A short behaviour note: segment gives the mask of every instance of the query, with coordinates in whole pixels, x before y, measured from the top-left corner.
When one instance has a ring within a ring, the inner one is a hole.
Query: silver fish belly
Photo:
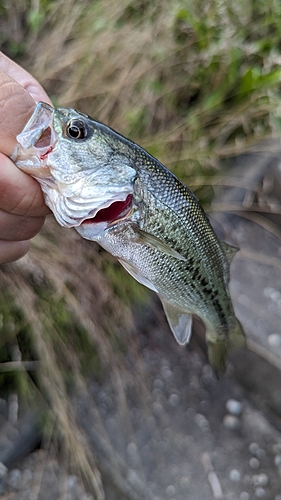
[[[127,271],[137,280],[157,293],[162,302],[171,329],[178,343],[184,345],[189,342],[192,325],[192,316],[196,315],[205,323],[209,360],[216,374],[224,370],[229,348],[244,345],[244,336],[241,326],[234,313],[229,291],[229,263],[237,250],[220,241],[215,234],[201,206],[193,193],[156,159],[140,147],[106,126],[85,115],[70,109],[55,109],[44,103],[39,103],[33,115],[21,134],[17,137],[18,145],[12,158],[19,167],[40,181],[48,205],[61,225],[75,228],[84,238],[95,241],[117,258]]]

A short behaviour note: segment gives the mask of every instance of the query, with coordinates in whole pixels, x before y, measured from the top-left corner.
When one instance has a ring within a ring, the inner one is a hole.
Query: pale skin
[[[34,78],[22,68],[0,52],[0,264],[11,262],[20,258],[26,254],[29,248],[31,238],[35,236],[43,226],[45,218],[50,212],[45,204],[39,183],[17,168],[8,157],[13,153],[16,143],[16,137],[21,131],[33,112],[38,101],[42,101],[52,104],[44,90]]]

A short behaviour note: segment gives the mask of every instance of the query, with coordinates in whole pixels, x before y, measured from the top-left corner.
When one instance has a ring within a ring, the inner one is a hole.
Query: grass
[[[127,0],[110,1],[68,0],[16,1],[4,2],[0,1],[0,43],[2,50],[28,68],[47,90],[56,105],[74,107],[104,122],[143,146],[170,168],[206,202],[210,199],[209,186],[217,173],[223,174],[225,161],[235,155],[251,151],[258,142],[279,132],[281,116],[280,97],[281,6],[274,0],[241,1],[204,0],[200,3],[188,0],[169,1]],[[48,410],[70,453],[77,458],[76,465],[98,498],[103,498],[102,487],[94,460],[75,422],[69,397],[70,387],[90,376],[100,377],[104,372],[122,373],[123,384],[129,379],[126,358],[127,351],[137,353],[133,322],[129,305],[135,302],[149,300],[149,295],[121,270],[112,259],[94,245],[80,239],[74,232],[63,230],[50,221],[43,232],[34,241],[29,255],[18,263],[1,267],[0,309],[1,327],[0,359],[2,363],[17,362],[22,369],[15,372],[0,373],[1,393],[15,391],[24,399],[33,400],[41,394],[38,405]],[[41,367],[32,372],[24,370],[24,361],[39,362]]]
[[[50,93],[55,103],[64,106],[75,107],[90,114],[140,143],[184,178],[206,169],[218,169],[220,160],[249,149],[256,140],[272,132],[278,124],[278,116],[272,114],[279,105],[280,62],[279,58],[280,34],[278,3],[272,1],[250,3],[246,7],[240,0],[233,5],[220,0],[208,0],[198,6],[190,1],[173,2],[173,7],[168,1],[138,2],[120,0],[112,6],[105,1],[88,2],[71,0],[67,5],[63,2],[21,2],[25,23],[19,21],[23,37],[19,50],[20,58]],[[10,39],[2,42],[10,52],[14,52],[14,38],[8,32]]]
[[[107,7],[107,2],[73,3],[72,8],[58,2],[50,6],[51,12],[42,23],[40,35],[27,41],[28,53],[33,54],[28,65],[59,105],[74,107],[85,111],[140,143],[184,178],[206,169],[217,169],[219,161],[249,149],[257,139],[270,133],[274,127],[272,113],[278,107],[280,74],[278,47],[280,38],[279,9],[275,2],[260,2],[245,7],[241,1],[232,6],[219,0],[207,1],[199,8],[192,2],[174,2],[172,9],[169,1],[132,3],[124,0]]]
[[[0,379],[2,397],[15,392],[19,399],[21,411],[31,406],[42,423],[44,435],[43,446],[59,449],[68,456],[66,469],[77,470],[96,498],[103,499],[103,490],[94,458],[84,437],[76,422],[70,397],[77,392],[86,391],[86,381],[91,375],[98,379],[110,373],[115,381],[122,374],[123,383],[127,378],[124,357],[126,351],[136,352],[133,346],[134,340],[129,337],[134,329],[131,313],[115,294],[101,270],[101,255],[89,245],[83,245],[74,232],[66,233],[51,220],[47,223],[43,234],[37,237],[28,256],[16,263],[0,267],[1,297],[0,311],[2,315]],[[12,353],[18,353],[17,360]]]

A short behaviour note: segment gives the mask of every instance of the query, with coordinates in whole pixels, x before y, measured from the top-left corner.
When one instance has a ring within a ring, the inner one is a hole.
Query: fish
[[[243,346],[246,342],[243,328],[235,315],[229,289],[230,265],[237,249],[219,240],[213,229],[203,208],[194,194],[166,167],[141,147],[104,124],[74,109],[54,108],[48,104],[40,102],[25,127],[17,137],[17,144],[11,158],[20,169],[32,176],[40,183],[46,202],[60,225],[69,228],[74,227],[83,238],[94,241],[118,259],[127,272],[139,282],[155,292],[161,300],[170,328],[178,344],[185,346],[191,339],[193,317],[197,316],[205,325],[209,361],[216,375],[225,371],[229,349]]]

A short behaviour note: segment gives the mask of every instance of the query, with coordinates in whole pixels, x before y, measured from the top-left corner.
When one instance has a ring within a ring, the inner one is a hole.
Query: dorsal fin
[[[239,252],[239,248],[236,247],[228,244],[225,242],[221,241],[221,245],[226,255],[228,263],[231,264],[232,261],[237,252],[238,250]]]

